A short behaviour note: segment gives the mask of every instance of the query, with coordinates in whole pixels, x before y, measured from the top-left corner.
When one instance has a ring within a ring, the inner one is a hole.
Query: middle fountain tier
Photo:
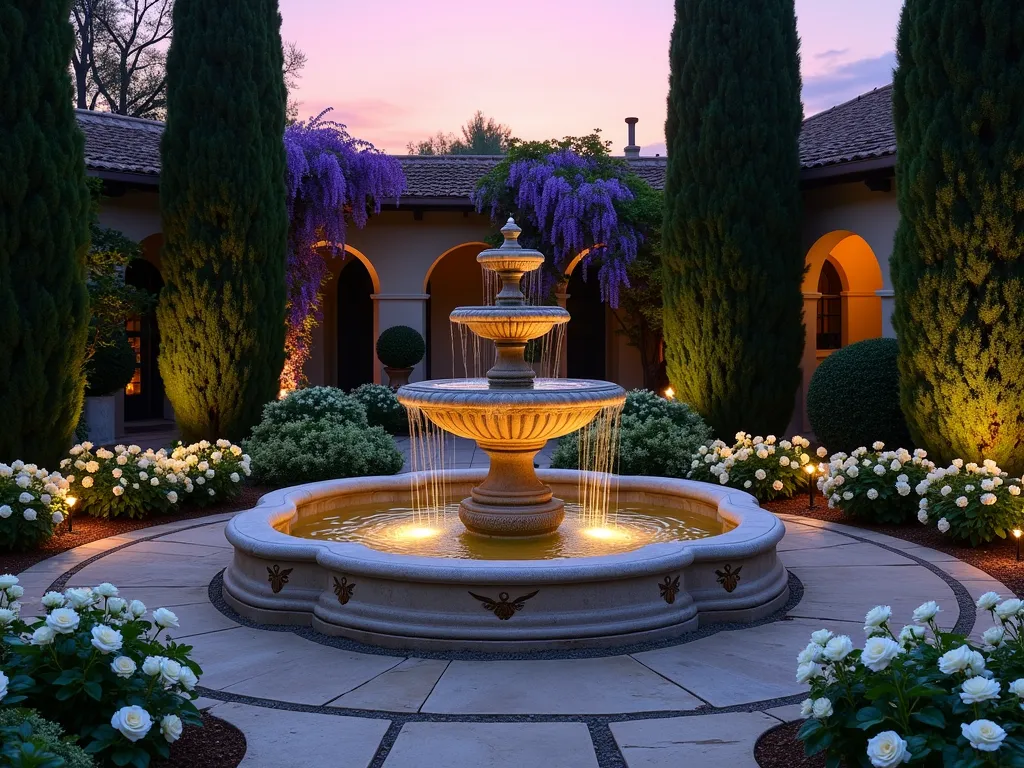
[[[398,400],[407,407],[417,409],[439,428],[458,436],[473,439],[490,457],[489,475],[460,503],[459,518],[470,532],[490,536],[539,536],[555,531],[564,518],[564,503],[537,477],[533,459],[548,441],[575,432],[593,421],[602,409],[622,405],[626,392],[617,385],[604,381],[538,378],[524,356],[527,343],[548,333],[554,326],[568,322],[570,314],[562,307],[528,306],[519,284],[524,274],[539,268],[545,260],[540,252],[523,248],[517,241],[521,231],[511,217],[501,231],[505,240],[500,248],[482,251],[477,258],[485,270],[496,272],[502,284],[493,306],[459,307],[450,314],[452,322],[467,326],[477,336],[495,342],[497,360],[484,379],[432,380],[405,385],[398,390]]]

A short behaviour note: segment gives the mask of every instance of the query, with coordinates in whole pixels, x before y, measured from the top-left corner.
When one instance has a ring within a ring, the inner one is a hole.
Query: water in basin
[[[393,554],[480,560],[544,560],[598,556],[632,551],[652,543],[699,539],[722,534],[734,526],[715,517],[650,504],[628,503],[608,512],[603,524],[584,514],[579,503],[566,502],[566,519],[554,534],[531,538],[481,537],[468,533],[458,517],[458,502],[451,502],[443,511],[432,514],[417,512],[411,507],[385,503],[344,506],[300,519],[288,532],[294,536],[316,540],[359,543],[376,550]]]

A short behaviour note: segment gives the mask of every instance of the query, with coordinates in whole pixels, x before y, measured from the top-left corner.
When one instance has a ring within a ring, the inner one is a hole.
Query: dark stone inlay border
[[[803,584],[795,574],[788,572],[789,599],[783,606],[768,616],[757,621],[746,623],[728,622],[706,625],[692,632],[670,639],[640,642],[613,648],[585,649],[567,649],[510,653],[490,653],[474,651],[404,650],[374,646],[339,636],[324,635],[311,627],[263,624],[242,616],[227,604],[223,597],[223,569],[210,582],[208,593],[211,604],[231,621],[245,627],[267,631],[288,632],[320,645],[364,654],[394,657],[410,657],[445,660],[555,660],[620,656],[682,645],[725,631],[756,627],[782,620],[799,604],[804,592]]]

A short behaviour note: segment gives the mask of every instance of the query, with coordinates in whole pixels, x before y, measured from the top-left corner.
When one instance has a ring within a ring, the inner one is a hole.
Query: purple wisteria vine
[[[473,195],[478,210],[489,208],[492,218],[500,220],[512,213],[524,229],[524,242],[534,245],[548,254],[555,274],[563,274],[576,254],[589,251],[581,266],[585,270],[597,264],[602,298],[614,307],[618,306],[620,288],[629,286],[627,268],[636,258],[643,235],[627,209],[636,196],[630,186],[628,166],[610,157],[597,136],[558,142],[521,143],[511,149],[508,158],[483,179]]]
[[[293,124],[286,129],[284,139],[287,161],[287,201],[289,217],[288,296],[285,364],[281,377],[281,390],[292,390],[301,384],[303,367],[309,356],[313,330],[322,318],[322,287],[328,276],[327,265],[317,246],[323,242],[332,253],[344,252],[348,219],[362,229],[371,213],[379,213],[383,200],[400,197],[406,182],[399,161],[375,149],[372,144],[351,136],[344,125],[323,119],[328,109],[310,120]]]

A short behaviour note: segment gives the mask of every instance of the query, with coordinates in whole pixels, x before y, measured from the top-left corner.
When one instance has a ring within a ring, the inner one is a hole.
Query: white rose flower
[[[81,479],[81,484],[83,488],[88,489],[92,487],[94,482],[92,477],[87,476]]]
[[[138,619],[143,617],[147,610],[145,604],[138,600],[132,600],[129,605],[129,610],[134,618]]]
[[[14,586],[19,584],[19,578],[11,574],[0,575],[0,590],[6,590]]]
[[[19,496],[18,501],[22,504],[28,504],[33,502],[35,498],[32,493],[26,492],[22,492]]]
[[[879,627],[888,622],[891,617],[892,613],[890,606],[876,606],[869,611],[865,617],[865,628],[871,627],[875,628]]]
[[[988,506],[996,503],[997,499],[996,495],[992,493],[983,493],[980,498],[980,502],[984,505]]]
[[[30,641],[32,645],[39,646],[48,646],[54,641],[56,634],[52,628],[44,625],[36,629],[33,633]]]
[[[842,498],[847,501],[851,501],[854,497],[854,493],[850,491],[847,491],[842,494]]]
[[[975,704],[994,699],[998,699],[1001,686],[997,681],[981,676],[976,676],[965,680],[961,687],[960,697],[965,704]]]
[[[928,514],[926,509],[920,509],[917,516],[918,519],[921,524],[927,524],[929,520]]]
[[[878,672],[887,668],[893,659],[903,651],[900,645],[890,638],[881,636],[867,638],[861,656],[861,662],[872,671]]]
[[[58,511],[54,511],[51,515],[51,521],[55,524],[59,524],[63,522],[64,516],[62,512]]]
[[[981,671],[984,667],[984,660],[982,656],[965,644],[943,654],[938,661],[939,670],[944,674],[950,675],[967,670],[976,670],[980,663]]]
[[[775,480],[772,485],[772,486],[775,491],[779,491],[783,490],[784,486],[783,482],[780,480]]]
[[[800,684],[805,684],[814,678],[819,677],[822,673],[821,667],[817,664],[813,663],[807,663],[798,665],[796,675],[796,682]]]
[[[979,610],[990,611],[994,609],[1000,600],[1000,595],[995,592],[991,591],[982,595],[976,602],[976,606]]]
[[[847,475],[851,478],[857,478],[859,475],[859,469],[856,465],[849,467],[846,471]]]
[[[161,628],[177,628],[179,625],[177,616],[171,611],[165,608],[158,608],[153,613],[154,622]]]
[[[816,663],[821,661],[823,650],[821,646],[811,641],[798,655],[797,660],[798,665],[810,663]]]
[[[31,508],[26,508],[23,512],[23,516],[26,521],[35,521],[37,518],[37,511]]]
[[[117,656],[112,661],[110,665],[111,670],[119,677],[126,679],[131,677],[137,671],[137,665],[131,658],[124,656]]]
[[[5,627],[13,623],[17,617],[14,611],[8,608],[0,608],[0,627]]]
[[[943,517],[938,521],[937,526],[938,530],[942,533],[946,533],[950,530],[950,525],[948,521]]]
[[[1011,598],[997,605],[994,610],[997,617],[1003,620],[1007,620],[1019,614],[1024,603],[1019,599],[1015,598]]]
[[[764,469],[759,469],[755,471],[755,476],[757,480],[761,481],[766,480],[767,475]]]
[[[90,588],[70,588],[65,593],[66,602],[70,603],[71,607],[77,609],[89,607],[94,604],[95,598]]]
[[[201,485],[205,484],[206,480],[203,476],[197,476],[194,481],[197,485]]]
[[[813,713],[814,700],[810,698],[806,698],[801,704],[801,708],[800,712],[802,717],[807,718],[811,717]]]
[[[117,485],[112,488],[112,492],[114,496],[119,497],[124,493],[124,489],[121,485]]]
[[[1014,681],[1009,685],[1008,690],[1010,693],[1020,698],[1024,698],[1024,678],[1021,678]]]
[[[745,480],[743,486],[746,490],[752,487],[752,481],[748,480]]]
[[[867,755],[871,764],[875,768],[894,768],[899,765],[910,761],[911,755],[908,749],[908,743],[894,731],[885,731],[868,740],[867,747]]]
[[[152,718],[147,711],[136,705],[124,707],[114,713],[111,719],[111,726],[133,743],[138,741],[146,736],[152,727]]]
[[[163,658],[160,663],[160,676],[165,685],[169,687],[179,682],[182,666],[179,662],[171,659]]]
[[[920,641],[925,638],[926,631],[924,627],[913,625],[909,625],[902,628],[898,636],[898,642],[904,647],[912,642]]]
[[[8,688],[9,678],[2,672],[0,672],[0,700],[7,696]]]
[[[168,714],[163,717],[160,722],[160,730],[165,739],[168,743],[172,743],[178,740],[182,733],[183,727],[182,722],[178,716],[172,714]]]
[[[831,661],[840,661],[846,658],[854,649],[852,641],[848,636],[842,635],[833,638],[829,640],[824,649],[824,656]]]
[[[1014,496],[1019,496],[1021,492],[1020,486],[1014,485],[1010,485],[1008,489],[1009,493]]]
[[[884,449],[885,443],[881,441],[875,441],[872,445],[872,449],[876,451],[880,451]]]
[[[998,750],[1006,736],[1006,732],[1001,726],[987,719],[978,719],[969,724],[961,724],[961,735],[968,740],[972,748],[986,752],[993,752]]]
[[[10,517],[13,512],[12,508],[8,505],[2,505],[0,508],[0,518],[6,519]]]
[[[108,582],[104,582],[93,589],[94,592],[102,597],[107,598],[115,596],[119,594],[119,591],[116,586]]]
[[[945,497],[949,495],[952,491],[952,487],[948,485],[944,485],[940,490],[940,494]]]
[[[179,677],[179,682],[185,689],[190,691],[194,689],[198,682],[198,679],[194,672],[187,666],[182,666]]]
[[[982,635],[982,639],[986,645],[987,649],[994,649],[1000,646],[1004,642],[1005,631],[1002,626],[993,626],[984,631]]]
[[[826,697],[821,697],[814,700],[812,707],[813,716],[819,720],[827,718],[833,714],[833,706],[831,700]]]
[[[159,674],[161,670],[161,664],[165,659],[161,656],[147,656],[144,661],[142,667],[142,672],[148,676],[153,677]]]
[[[123,470],[119,468],[112,469],[112,476],[116,479],[120,479],[123,474]]]
[[[812,633],[811,640],[824,648],[834,636],[830,630],[825,629],[821,629]]]
[[[50,591],[43,596],[41,600],[43,606],[48,609],[62,607],[65,603],[65,598],[60,592]]]
[[[73,608],[57,608],[50,612],[45,619],[46,625],[52,628],[56,633],[63,634],[69,634],[74,632],[78,627],[80,620],[78,613]]]
[[[92,640],[91,645],[102,653],[107,654],[120,650],[123,644],[123,639],[121,633],[117,630],[109,626],[100,624],[93,627],[91,631]]]
[[[883,476],[886,470],[885,466],[881,464],[876,464],[873,470],[875,474],[879,476]]]
[[[117,615],[123,612],[127,607],[127,601],[119,597],[112,597],[107,600],[106,607],[107,612],[112,615]]]
[[[941,610],[940,606],[934,601],[929,601],[916,608],[913,614],[913,621],[920,623],[924,623],[933,619]]]

